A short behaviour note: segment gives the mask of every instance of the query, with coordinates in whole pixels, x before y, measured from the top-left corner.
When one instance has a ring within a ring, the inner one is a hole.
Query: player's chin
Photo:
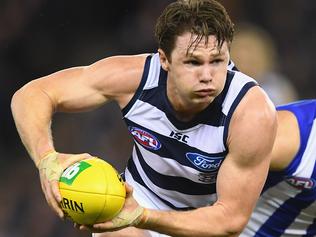
[[[214,101],[215,97],[210,95],[206,95],[208,96],[195,96],[193,100],[193,103],[197,104],[195,105],[199,105],[205,107],[206,107]]]

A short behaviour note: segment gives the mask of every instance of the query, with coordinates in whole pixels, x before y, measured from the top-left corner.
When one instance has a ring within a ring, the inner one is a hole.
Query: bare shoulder
[[[140,83],[143,72],[146,59],[150,54],[138,54],[140,55],[135,55],[125,56],[127,55],[108,57],[96,62],[86,67],[85,68],[85,74],[89,76],[91,81],[98,91],[102,91],[103,95],[109,99],[117,101],[121,107],[124,107],[125,105],[133,95]]]
[[[274,142],[277,126],[276,112],[275,107],[264,91],[260,87],[256,86],[248,91],[237,107],[232,119],[230,126],[228,139],[229,147],[231,151],[239,153],[239,155],[253,159],[253,157],[264,157],[270,154]]]
[[[275,107],[265,92],[258,86],[254,86],[249,90],[241,101],[236,110],[236,112],[235,117],[238,118],[246,116],[250,116],[254,118],[260,119],[261,122],[265,121],[267,122],[271,122],[275,123],[276,121],[276,111]]]

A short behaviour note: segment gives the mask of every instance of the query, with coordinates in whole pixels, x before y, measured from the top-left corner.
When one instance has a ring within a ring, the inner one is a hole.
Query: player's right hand
[[[40,160],[37,165],[39,172],[42,190],[43,190],[46,200],[49,205],[57,214],[60,218],[64,218],[64,213],[60,207],[60,203],[62,200],[61,195],[59,189],[59,179],[65,169],[71,165],[77,162],[89,158],[93,157],[89,154],[85,153],[81,154],[67,154],[59,153],[55,151],[51,151],[45,155]]]
[[[149,210],[139,205],[139,203],[134,199],[133,194],[133,188],[129,184],[125,183],[126,192],[126,196],[124,205],[120,212],[111,220],[106,221],[102,223],[97,223],[89,226],[87,225],[74,225],[81,230],[86,230],[90,231],[94,233],[111,232],[121,230],[128,227],[139,227],[143,225],[147,222],[148,218],[148,214]]]

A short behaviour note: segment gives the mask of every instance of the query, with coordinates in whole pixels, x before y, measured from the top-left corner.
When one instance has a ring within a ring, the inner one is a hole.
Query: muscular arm
[[[138,227],[153,230],[173,236],[236,236],[245,226],[262,189],[268,171],[269,163],[269,158],[276,132],[276,123],[275,112],[273,106],[267,99],[260,89],[256,87],[250,90],[237,108],[230,125],[228,142],[229,152],[219,172],[217,182],[218,201],[212,206],[200,208],[192,211],[182,212],[170,212],[150,210],[147,214],[148,219],[144,224]]]
[[[23,87],[14,94],[11,105],[15,123],[23,143],[36,164],[40,157],[46,152],[50,150],[54,150],[50,129],[51,120],[53,113],[58,111],[69,112],[75,112],[89,110],[99,106],[105,103],[109,100],[116,100],[121,107],[125,106],[138,86],[142,73],[146,55],[141,55],[137,56],[113,57],[101,60],[89,66],[71,68],[57,72],[30,82]]]

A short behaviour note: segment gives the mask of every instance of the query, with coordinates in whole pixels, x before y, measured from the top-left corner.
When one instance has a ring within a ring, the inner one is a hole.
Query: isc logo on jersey
[[[225,157],[210,157],[206,156],[196,153],[186,153],[186,156],[189,161],[196,167],[203,171],[209,172],[212,171],[218,170],[224,158]]]
[[[293,176],[291,176],[286,178],[286,182],[292,186],[298,189],[303,190],[303,189],[308,190],[314,189],[316,187],[316,183],[314,179],[310,178],[299,177]]]
[[[161,148],[161,144],[156,137],[149,133],[141,129],[134,127],[128,127],[129,130],[135,139],[136,140],[141,144],[147,148],[154,150],[157,150]]]

